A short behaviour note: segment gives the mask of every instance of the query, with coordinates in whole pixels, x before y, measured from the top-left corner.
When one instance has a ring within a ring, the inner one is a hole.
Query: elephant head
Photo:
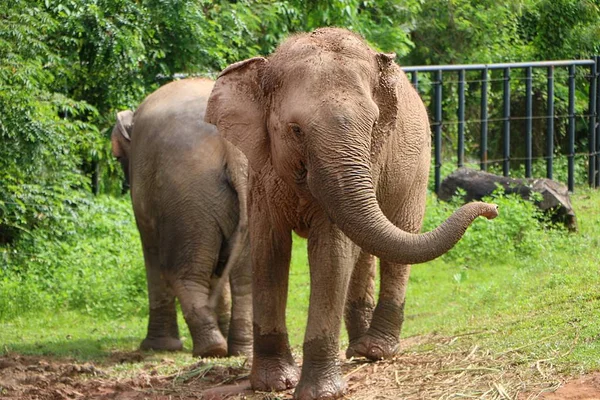
[[[133,119],[134,113],[130,109],[117,113],[117,121],[111,134],[112,154],[121,164],[127,183],[129,183],[129,154],[131,142],[131,133],[133,125]]]
[[[256,57],[233,64],[221,72],[209,100],[205,120],[216,125],[222,134],[245,153],[252,169],[263,176],[264,168],[270,168],[299,194],[315,200],[348,237],[366,251],[383,259],[404,264],[410,264],[429,261],[449,250],[462,236],[469,224],[480,214],[492,218],[497,215],[496,207],[482,203],[473,203],[460,209],[434,231],[424,234],[413,234],[400,230],[386,218],[377,201],[373,171],[385,163],[379,155],[389,136],[400,129],[402,135],[419,135],[421,142],[430,141],[427,115],[418,94],[410,87],[397,87],[409,82],[394,61],[395,55],[376,53],[358,36],[341,29],[323,28],[306,35],[293,36],[282,44],[270,58]],[[423,110],[416,115],[398,119],[400,107]],[[394,150],[402,152],[422,151],[405,146]],[[408,97],[399,98],[398,93],[409,93]],[[429,153],[430,144],[420,146]]]

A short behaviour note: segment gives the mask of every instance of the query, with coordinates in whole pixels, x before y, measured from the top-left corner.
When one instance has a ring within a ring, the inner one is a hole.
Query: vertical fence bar
[[[568,190],[573,193],[574,189],[574,172],[575,134],[575,69],[576,69],[575,65],[570,65],[568,69]]]
[[[413,86],[418,93],[418,73],[417,71],[413,71],[411,75],[411,81]]]
[[[532,67],[527,67],[526,70],[526,145],[526,149],[525,172],[527,178],[532,178],[532,169],[533,147],[532,145],[533,139],[532,130],[533,132],[532,123],[533,122],[532,115],[533,114],[532,107]]]
[[[435,124],[434,135],[435,151],[434,155],[435,169],[435,174],[434,189],[437,194],[439,191],[441,180],[441,169],[442,163],[441,152],[442,142],[441,138],[442,124],[442,71],[438,69],[435,73],[434,112]]]
[[[596,93],[596,144],[596,166],[595,170],[596,176],[595,186],[596,188],[600,187],[600,56],[595,56],[594,59],[596,66],[596,86],[597,84]]]
[[[481,85],[481,116],[480,149],[480,169],[487,172],[488,148],[487,150],[488,128],[488,69],[486,68],[482,70]]]
[[[589,100],[589,125],[588,146],[589,152],[588,167],[588,182],[590,187],[595,187],[596,153],[595,155],[596,149],[596,109],[597,75],[597,64],[595,63],[590,66],[591,77],[590,75]]]
[[[504,75],[503,84],[504,88],[503,93],[503,160],[503,176],[509,176],[510,172],[510,68],[504,68]]]
[[[550,66],[547,70],[547,126],[546,149],[546,174],[548,179],[552,179],[553,175],[553,164],[554,142],[554,67]]]
[[[458,120],[458,135],[457,158],[457,163],[458,167],[463,167],[464,163],[464,137],[465,123],[464,119],[465,97],[465,70],[460,70],[458,76],[459,74],[458,91],[458,110],[457,114]]]

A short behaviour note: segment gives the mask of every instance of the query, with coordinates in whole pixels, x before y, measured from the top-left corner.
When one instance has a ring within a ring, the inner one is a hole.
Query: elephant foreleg
[[[249,219],[250,237],[253,271],[252,278],[254,355],[250,379],[253,389],[262,391],[283,390],[294,387],[298,380],[298,370],[290,350],[285,318],[292,241],[291,236],[291,230],[275,231],[260,199],[256,199],[251,204]]]
[[[324,217],[312,222],[308,240],[308,247],[311,281],[311,290],[308,321],[303,348],[303,363],[301,377],[295,393],[296,399],[337,398],[343,394],[345,387],[339,364],[339,336],[348,285],[354,265],[359,254],[360,249],[331,222]]]

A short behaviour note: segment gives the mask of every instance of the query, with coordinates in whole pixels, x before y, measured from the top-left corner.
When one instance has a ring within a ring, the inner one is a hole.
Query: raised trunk
[[[435,230],[422,234],[409,233],[398,228],[385,217],[377,201],[371,176],[369,157],[369,145],[365,142],[359,149],[355,141],[353,145],[341,144],[337,146],[321,146],[321,151],[310,159],[309,176],[309,188],[329,216],[347,236],[364,250],[382,259],[401,264],[413,264],[426,262],[441,256],[453,247],[461,238],[470,224],[479,216],[486,216],[489,220],[498,216],[497,205],[480,202],[469,203],[460,208]]]

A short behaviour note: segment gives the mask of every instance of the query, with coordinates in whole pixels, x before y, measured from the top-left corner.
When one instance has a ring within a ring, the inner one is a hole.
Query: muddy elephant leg
[[[375,278],[376,258],[362,250],[353,271],[348,292],[345,309],[345,321],[350,343],[345,357],[349,358],[356,355],[353,350],[353,344],[367,332],[370,325],[375,307]]]
[[[381,260],[381,285],[379,299],[368,331],[358,339],[352,342],[347,351],[347,356],[363,356],[372,360],[384,359],[393,357],[399,351],[399,337],[404,317],[404,300],[410,272],[410,266],[393,264]]]
[[[233,356],[242,355],[251,356],[253,347],[252,326],[252,266],[250,260],[250,255],[249,246],[241,256],[240,262],[231,270],[230,278],[232,301],[231,320],[228,338],[228,354]]]
[[[159,261],[158,248],[154,246],[144,245],[143,249],[146,271],[149,301],[149,319],[147,336],[142,342],[140,346],[141,350],[155,350],[176,351],[181,350],[183,346],[179,336],[175,298],[173,291],[168,285],[161,273]]]
[[[291,353],[285,321],[285,311],[287,299],[289,271],[292,239],[291,230],[275,232],[268,216],[264,210],[264,206],[258,200],[250,204],[249,227],[253,271],[252,275],[253,309],[253,330],[254,344],[252,368],[250,378],[252,389],[262,391],[283,390],[294,387],[298,380],[299,372]]]
[[[220,235],[208,234],[197,237],[198,243],[188,245],[187,253],[184,248],[173,252],[174,256],[171,263],[167,262],[168,268],[173,268],[172,285],[180,304],[193,341],[193,357],[222,357],[227,355],[227,345],[225,339],[221,333],[214,310],[208,303],[211,275],[217,262],[218,252],[221,242]],[[189,247],[194,249],[193,254],[189,254]]]
[[[399,351],[399,337],[404,318],[405,296],[410,273],[410,265],[400,265],[381,260],[380,265],[380,291],[378,300],[369,329],[362,337],[352,343],[348,350],[346,355],[357,356],[362,356],[372,360],[391,358]],[[418,233],[421,227],[425,209],[426,179],[421,179],[415,185],[410,192],[415,194],[407,200],[389,217],[395,225],[408,232]]]
[[[339,362],[339,334],[344,310],[346,295],[353,268],[361,250],[325,217],[312,222],[308,240],[308,247],[311,281],[311,290],[308,321],[303,348],[303,361],[301,378],[295,392],[295,398],[299,399],[336,398],[344,394],[345,383],[342,377]]]

